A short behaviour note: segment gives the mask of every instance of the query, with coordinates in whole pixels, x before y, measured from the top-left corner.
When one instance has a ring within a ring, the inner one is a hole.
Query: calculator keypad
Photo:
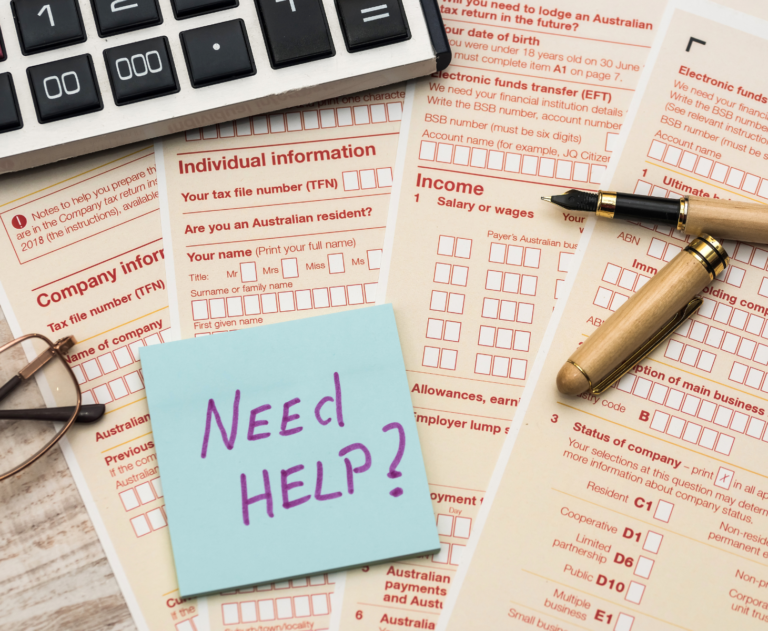
[[[157,0],[91,0],[96,20],[97,29],[101,38],[113,35],[161,24],[163,19]]]
[[[119,106],[179,92],[179,86],[167,37],[156,38],[105,50],[104,55],[115,103]]]
[[[400,0],[337,0],[337,7],[347,48],[350,52],[354,52],[406,40],[410,35],[402,5]]]
[[[80,12],[78,0],[12,0],[11,4],[15,19],[23,54],[28,55],[67,46],[85,41],[86,37]]]
[[[19,129],[23,126],[22,119],[17,100],[13,80],[10,73],[2,73],[0,76],[0,133],[11,131]]]
[[[204,14],[229,9],[239,6],[239,0],[172,0],[172,4],[175,16],[179,20]]]
[[[322,58],[333,56],[335,53],[321,0],[255,0],[272,68],[278,68],[311,61]]]
[[[243,19],[225,22],[182,32],[180,36],[192,87],[198,88],[253,75],[256,71]]]
[[[101,110],[103,106],[91,56],[87,54],[56,61],[28,68],[27,72],[38,118],[41,123],[48,123]]]

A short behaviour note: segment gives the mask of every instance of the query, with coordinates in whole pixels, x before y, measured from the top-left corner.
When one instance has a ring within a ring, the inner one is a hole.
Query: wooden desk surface
[[[56,446],[52,452],[20,474],[0,484],[0,631],[132,631],[136,629],[119,588],[60,449]],[[12,337],[4,316],[0,310],[0,345],[7,343]],[[0,380],[4,376],[0,365]]]

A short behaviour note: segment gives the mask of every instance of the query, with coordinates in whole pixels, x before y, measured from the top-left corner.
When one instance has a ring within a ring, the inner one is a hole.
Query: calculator
[[[451,52],[436,0],[0,0],[0,173],[16,171],[107,148],[356,92],[436,72],[450,64]]]

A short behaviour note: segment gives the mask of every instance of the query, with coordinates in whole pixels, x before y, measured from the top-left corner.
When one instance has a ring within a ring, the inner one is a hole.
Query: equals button
[[[388,45],[407,40],[411,37],[403,7],[400,0],[389,0],[385,3],[375,3],[375,0],[337,0],[337,7],[348,52],[356,52],[376,47]]]

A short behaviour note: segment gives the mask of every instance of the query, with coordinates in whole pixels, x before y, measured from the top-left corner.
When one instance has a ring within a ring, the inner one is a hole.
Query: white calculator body
[[[107,148],[352,93],[432,73],[449,65],[451,54],[436,0],[0,0],[0,173],[16,171]]]

